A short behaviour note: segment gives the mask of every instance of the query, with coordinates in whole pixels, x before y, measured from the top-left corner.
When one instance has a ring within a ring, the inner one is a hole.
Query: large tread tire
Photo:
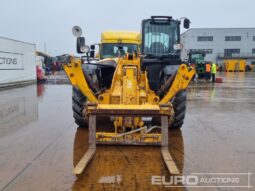
[[[87,99],[80,91],[77,87],[73,87],[72,100],[73,118],[74,116],[75,122],[79,127],[88,127],[88,122],[87,118],[84,117],[83,113],[84,105],[86,104],[87,100]]]
[[[172,102],[175,114],[173,120],[173,121],[170,126],[171,129],[180,129],[182,126],[183,125],[186,111],[186,90],[179,92],[174,99],[173,102]]]

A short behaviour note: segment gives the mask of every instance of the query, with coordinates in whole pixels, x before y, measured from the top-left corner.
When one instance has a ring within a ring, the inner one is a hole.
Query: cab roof
[[[103,42],[112,41],[126,41],[124,42],[131,41],[136,41],[138,44],[141,40],[141,36],[139,32],[129,31],[104,31],[106,32],[102,32],[101,37],[102,44]]]

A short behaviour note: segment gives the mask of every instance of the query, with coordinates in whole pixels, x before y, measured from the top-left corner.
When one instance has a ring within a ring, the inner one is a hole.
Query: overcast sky
[[[255,27],[255,0],[129,0],[127,1],[115,0],[25,0],[1,0],[0,11],[0,36],[11,38],[36,44],[38,50],[42,50],[46,42],[47,52],[52,55],[57,55],[66,53],[75,54],[75,40],[71,32],[72,26],[77,25],[81,26],[88,44],[99,42],[101,31],[108,30],[127,30],[140,31],[140,24],[142,19],[150,17],[152,15],[170,15],[175,18],[179,18],[184,16],[189,18],[192,22],[191,27],[197,28],[220,27]]]

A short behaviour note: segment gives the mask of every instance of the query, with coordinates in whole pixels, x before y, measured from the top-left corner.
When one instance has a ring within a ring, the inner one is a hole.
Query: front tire
[[[80,127],[88,127],[88,121],[86,117],[83,114],[84,105],[86,104],[87,100],[86,96],[84,96],[80,90],[76,87],[73,87],[72,102],[73,116],[75,120],[75,123]]]
[[[182,126],[183,125],[186,111],[186,90],[182,90],[184,91],[179,92],[174,99],[173,102],[172,102],[175,114],[174,115],[173,121],[170,126],[170,128],[175,129],[180,129]]]

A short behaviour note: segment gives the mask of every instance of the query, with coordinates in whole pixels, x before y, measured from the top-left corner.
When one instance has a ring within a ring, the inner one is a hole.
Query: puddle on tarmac
[[[106,146],[98,146],[96,154],[84,173],[77,177],[72,174],[72,167],[76,165],[88,148],[88,130],[79,128],[76,130],[72,116],[71,100],[72,88],[68,85],[61,85],[39,84],[38,86],[34,85],[2,91],[0,93],[0,182],[0,187],[9,184],[6,190],[10,191],[45,190],[71,190],[75,191],[98,190],[167,190],[161,186],[153,186],[150,181],[153,175],[169,177],[159,147]],[[170,151],[180,171],[185,175],[196,172],[255,172],[254,155],[254,123],[255,101],[254,97],[255,79],[255,73],[242,76],[243,74],[232,73],[224,76],[224,84],[192,84],[188,90],[188,96],[187,113],[182,131],[169,131]]]

